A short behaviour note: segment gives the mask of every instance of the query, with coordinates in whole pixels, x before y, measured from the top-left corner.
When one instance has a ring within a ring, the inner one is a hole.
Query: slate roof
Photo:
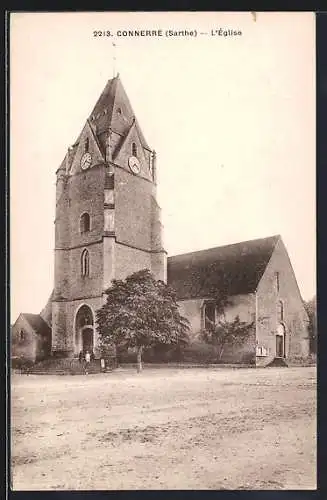
[[[113,116],[112,115],[116,92],[117,91],[118,77],[108,80],[106,85],[94,107],[91,116],[96,117],[106,109],[109,116]]]
[[[106,148],[106,133],[110,129],[121,136],[121,140],[118,149],[125,140],[131,128],[135,126],[142,146],[149,151],[151,150],[140,127],[122,83],[118,74],[117,76],[107,81],[106,85],[87,120],[94,138],[103,156],[105,156]],[[70,149],[70,153],[67,153],[56,173],[60,171],[66,172],[67,155],[69,154],[69,165],[71,165],[81,138],[82,131]]]
[[[117,76],[109,80],[106,85],[94,107],[89,119],[93,125],[94,122],[99,132],[110,129],[123,135],[125,137],[135,120],[136,127],[142,144],[146,149],[150,150],[135,115],[118,73]],[[122,112],[122,116],[117,113],[118,108],[121,108]]]
[[[225,293],[229,296],[254,292],[264,272],[280,236],[276,235],[270,237],[252,240],[169,257],[167,261],[167,283],[175,289],[178,299],[185,299],[210,296],[217,290]]]
[[[50,338],[51,336],[51,329],[44,319],[38,314],[22,313],[21,315],[30,325],[35,332],[37,334],[41,336],[46,338]]]

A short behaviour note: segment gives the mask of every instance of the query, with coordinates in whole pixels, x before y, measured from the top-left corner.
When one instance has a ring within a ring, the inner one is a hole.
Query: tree
[[[249,337],[253,328],[254,323],[249,323],[241,321],[238,315],[231,321],[227,321],[224,314],[221,320],[220,319],[216,325],[211,321],[210,327],[202,332],[202,339],[207,343],[212,345],[216,351],[218,360],[220,361],[226,347],[231,346],[242,345]]]
[[[171,344],[188,343],[189,321],[179,313],[175,292],[162,281],[156,281],[148,269],[144,269],[129,276],[124,280],[113,280],[111,287],[106,290],[106,303],[96,312],[97,322],[97,328],[100,339],[100,345],[104,347],[111,344],[119,345],[123,344],[127,347],[137,348],[137,368],[138,372],[142,370],[142,352],[144,348],[162,344]]]
[[[219,318],[219,322],[212,321],[206,315],[205,322],[207,328],[202,331],[200,336],[206,343],[211,345],[216,352],[218,360],[221,360],[223,353],[227,346],[231,346],[242,345],[250,335],[253,328],[254,322],[249,323],[240,321],[239,316],[236,316],[233,321],[228,321],[225,314],[226,310],[232,303],[230,297],[230,292],[231,282],[229,273],[221,263],[214,262],[208,266],[198,268],[193,270],[187,284],[193,294],[204,295],[210,298],[207,303],[214,305],[215,312],[215,316]]]
[[[310,352],[315,353],[317,353],[317,321],[316,306],[317,308],[316,301],[316,297],[315,295],[312,299],[304,303],[305,308],[309,318],[309,326],[308,324],[310,343]]]

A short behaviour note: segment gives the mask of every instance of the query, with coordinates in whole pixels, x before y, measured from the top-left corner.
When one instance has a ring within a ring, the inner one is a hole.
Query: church
[[[52,356],[63,357],[76,357],[81,350],[90,350],[99,356],[95,312],[105,301],[104,291],[109,287],[112,279],[123,279],[133,272],[147,268],[152,272],[156,279],[168,282],[176,291],[182,314],[190,320],[192,342],[197,345],[199,334],[205,327],[207,317],[213,322],[218,321],[210,293],[212,283],[230,296],[229,317],[239,315],[242,320],[254,322],[253,332],[247,345],[225,353],[225,362],[243,362],[247,360],[263,366],[275,358],[305,357],[309,354],[308,320],[292,266],[280,235],[167,258],[162,239],[161,210],[157,202],[156,192],[157,186],[156,153],[147,143],[118,74],[107,83],[75,143],[68,148],[66,155],[56,173],[56,193],[54,290],[40,315],[20,314],[12,329],[12,357],[25,356],[33,362]]]

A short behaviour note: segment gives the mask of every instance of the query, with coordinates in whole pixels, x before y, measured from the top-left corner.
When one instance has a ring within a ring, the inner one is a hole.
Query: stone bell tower
[[[52,353],[61,356],[77,355],[81,349],[92,349],[97,355],[97,336],[95,326],[95,311],[104,303],[104,292],[110,285],[112,279],[123,279],[131,273],[145,268],[150,269],[156,278],[166,281],[166,253],[162,245],[162,230],[160,210],[156,200],[156,154],[147,144],[118,75],[109,80],[75,143],[68,150],[65,158],[57,172],[55,234],[55,280],[52,304]]]

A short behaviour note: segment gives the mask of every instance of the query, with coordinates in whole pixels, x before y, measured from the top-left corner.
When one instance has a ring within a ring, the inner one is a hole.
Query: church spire
[[[127,135],[129,130],[135,120],[136,125],[143,147],[149,150],[150,149],[138,124],[133,110],[127,95],[121,81],[119,72],[115,77],[109,80],[94,107],[89,118],[90,122],[95,129],[97,134],[111,130],[115,131],[123,136]]]

